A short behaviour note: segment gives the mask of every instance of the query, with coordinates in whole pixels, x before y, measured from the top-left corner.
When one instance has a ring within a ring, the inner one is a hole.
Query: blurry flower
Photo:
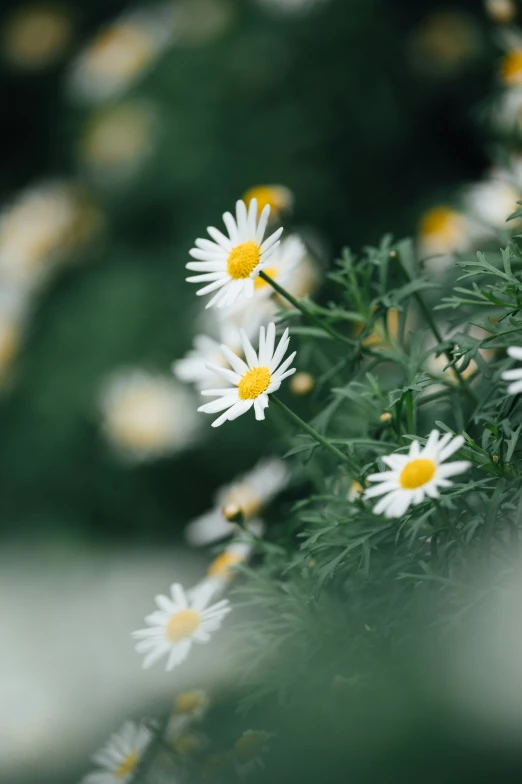
[[[310,12],[314,7],[324,5],[326,4],[326,0],[257,0],[257,2],[271,10],[277,12],[284,14],[296,14]]]
[[[508,133],[520,132],[522,129],[522,89],[515,87],[503,91],[496,99],[492,106],[492,122],[501,132]]]
[[[272,321],[268,326],[265,334],[265,328],[261,326],[259,336],[259,349],[256,353],[246,335],[242,333],[243,351],[246,363],[225,346],[221,349],[233,370],[212,366],[213,370],[234,386],[226,388],[201,391],[204,396],[217,396],[216,400],[199,407],[198,411],[211,414],[227,410],[212,422],[212,427],[218,427],[226,421],[232,421],[245,413],[254,407],[256,420],[265,420],[265,410],[269,404],[269,395],[277,391],[284,379],[296,372],[295,368],[288,369],[296,355],[295,351],[283,361],[290,342],[287,328],[275,349],[276,328]]]
[[[53,268],[54,264],[70,252],[72,248],[82,243],[92,235],[97,227],[96,212],[81,189],[70,183],[56,181],[29,188],[21,194],[15,202],[0,213],[0,277],[14,284],[33,285],[41,282]]]
[[[516,3],[512,0],[484,0],[485,10],[493,21],[502,24],[507,24],[511,22],[515,19],[517,12]]]
[[[293,209],[294,199],[292,192],[287,187],[280,185],[259,185],[251,188],[244,194],[243,199],[248,208],[252,199],[256,199],[259,211],[261,211],[268,205],[270,208],[270,221],[279,221],[283,214]]]
[[[458,72],[471,60],[476,56],[482,43],[480,30],[475,19],[471,14],[457,10],[440,10],[432,13],[425,18],[414,34],[412,41],[412,53],[415,65],[418,70],[429,73],[435,76],[447,76]]]
[[[14,66],[24,69],[33,70],[47,67],[59,59],[69,45],[72,37],[73,27],[70,10],[66,6],[48,3],[29,3],[15,9],[7,19],[2,31],[2,48],[4,57]]]
[[[95,103],[113,98],[125,91],[146,72],[169,43],[173,34],[174,22],[173,10],[166,5],[158,5],[129,12],[101,30],[79,56],[73,64],[70,76],[70,87],[75,96],[82,100]]]
[[[119,733],[113,734],[106,745],[91,758],[102,769],[90,774],[83,779],[83,784],[126,784],[131,781],[144,751],[151,740],[151,734],[149,730],[132,722],[126,722]]]
[[[251,471],[240,477],[233,483],[220,489],[216,495],[214,509],[192,521],[186,529],[186,539],[191,545],[200,546],[215,542],[238,531],[238,527],[225,519],[223,509],[230,505],[235,505],[240,509],[247,527],[261,533],[261,522],[256,519],[262,510],[286,487],[288,480],[288,471],[283,462],[275,458],[260,461]]]
[[[189,732],[185,731],[180,732],[176,730],[171,731],[167,730],[165,738],[175,752],[182,757],[189,757],[199,753],[207,748],[209,744],[208,739],[200,733]]]
[[[292,393],[297,396],[305,396],[311,393],[315,386],[315,380],[311,374],[305,372],[295,373],[289,385]]]
[[[243,774],[248,772],[254,768],[263,766],[263,756],[268,750],[268,742],[270,739],[270,734],[264,731],[254,730],[247,730],[243,734],[236,742],[234,748],[234,753],[239,772]]]
[[[351,484],[348,495],[348,499],[350,502],[354,502],[358,500],[363,493],[364,489],[361,483],[357,481],[353,481]]]
[[[229,308],[214,310],[217,315],[217,327],[220,331],[222,342],[233,348],[238,347],[239,354],[241,342],[240,334],[243,330],[250,341],[258,339],[260,326],[266,326],[269,322],[274,320],[278,311],[278,307],[274,299],[256,298],[255,305],[249,300],[242,299]]]
[[[152,459],[190,447],[197,433],[198,425],[193,398],[186,390],[169,377],[153,374],[137,369],[119,371],[107,384],[102,397],[103,426],[107,436],[113,444],[127,456],[137,460]]]
[[[227,588],[237,573],[234,567],[246,562],[252,551],[252,545],[245,542],[233,542],[219,555],[210,563],[206,577],[195,587],[198,589],[203,586],[207,587],[211,591],[212,599],[220,596]]]
[[[250,300],[254,295],[254,279],[265,266],[279,244],[279,238],[283,230],[279,229],[263,242],[270,211],[269,205],[265,207],[258,221],[257,201],[253,199],[250,203],[248,214],[244,201],[238,201],[236,207],[236,219],[228,212],[222,216],[229,235],[228,238],[214,227],[210,227],[206,230],[214,240],[197,239],[194,247],[189,254],[196,260],[186,264],[187,269],[197,271],[197,275],[186,278],[190,282],[208,284],[196,292],[200,296],[218,290],[206,305],[207,308],[215,304],[219,307],[231,306],[242,293]]]
[[[200,720],[204,716],[208,709],[210,702],[207,692],[200,690],[192,690],[194,691],[180,693],[175,697],[173,712],[174,716],[186,718],[192,720]]]
[[[502,380],[513,382],[508,385],[508,394],[515,395],[522,393],[522,368],[514,368],[504,371],[502,374]],[[522,347],[511,347],[506,351],[510,357],[519,361],[522,361]]]
[[[83,164],[97,180],[103,181],[124,179],[134,174],[152,149],[155,134],[156,118],[154,112],[144,104],[127,102],[101,110],[93,115],[85,127],[80,144],[79,153]]]
[[[311,253],[307,252],[302,254],[300,260],[295,267],[291,276],[287,278],[285,288],[287,292],[297,299],[301,299],[312,296],[319,286],[321,279],[321,271],[318,262]],[[291,307],[285,298],[275,293],[274,298],[280,307]]]
[[[175,361],[172,365],[172,369],[177,378],[184,382],[193,383],[200,390],[215,387],[220,381],[219,375],[209,368],[208,363],[226,368],[228,364],[222,352],[220,343],[212,338],[205,335],[197,335],[194,339],[192,349],[181,359]],[[239,355],[241,351],[241,341],[239,330],[231,324],[225,331],[223,340],[228,343],[230,349]]]
[[[191,46],[200,46],[207,45],[218,39],[229,31],[235,19],[235,9],[230,0],[177,0],[176,7],[176,22],[179,29],[180,43]]]
[[[29,302],[27,296],[27,292],[23,289],[12,289],[8,287],[0,287],[0,380],[2,380],[9,369],[21,345]]]
[[[518,208],[517,201],[522,198],[519,189],[515,188],[503,172],[494,171],[488,178],[474,185],[469,186],[465,194],[465,203],[469,217],[475,220],[483,227],[495,230],[503,229],[510,230],[515,224],[507,225],[506,221]]]
[[[400,311],[396,308],[391,307],[385,312],[385,325],[381,319],[377,319],[374,323],[371,332],[362,341],[362,347],[370,347],[385,346],[390,342],[396,342],[399,333]],[[356,331],[357,336],[361,333],[364,327],[364,324],[358,324]]]
[[[172,584],[171,589],[171,598],[161,595],[156,596],[155,600],[159,609],[145,618],[148,628],[133,632],[132,636],[139,641],[136,645],[136,652],[145,655],[143,666],[146,670],[166,654],[168,657],[166,670],[170,671],[186,659],[194,642],[205,643],[209,641],[212,634],[219,629],[224,618],[231,610],[227,600],[223,600],[213,605],[207,606],[212,594],[205,585],[198,591],[193,591],[189,601],[181,584]]]
[[[503,57],[500,68],[500,74],[502,82],[508,87],[517,87],[522,85],[522,47],[507,52],[507,54]]]
[[[295,235],[291,235],[283,239],[271,257],[269,265],[264,268],[263,272],[281,286],[286,289],[293,276],[307,254],[307,250],[300,238]],[[271,285],[259,276],[254,281],[255,297],[269,297],[275,293]]]
[[[439,354],[431,353],[427,359],[425,365],[428,372],[435,377],[439,377],[449,383],[456,385],[459,383],[457,374],[454,367],[459,371],[460,376],[466,380],[472,376],[477,370],[477,364],[472,358],[466,368],[462,370],[463,359],[457,361],[455,366],[447,367],[448,363],[448,359],[444,353]],[[430,391],[433,391],[433,386],[430,385]]]
[[[439,488],[446,488],[452,485],[449,477],[462,473],[470,467],[470,463],[466,461],[455,461],[444,465],[445,461],[464,444],[464,438],[460,436],[454,437],[448,433],[439,439],[440,433],[436,430],[432,430],[422,451],[417,440],[411,443],[408,455],[396,454],[383,457],[383,462],[392,470],[369,475],[368,481],[378,483],[365,491],[365,500],[383,495],[374,508],[374,514],[383,514],[388,518],[399,518],[403,516],[411,504],[419,504],[427,496],[434,499],[439,497]]]
[[[452,208],[445,206],[438,206],[430,209],[422,215],[419,225],[419,252],[422,257],[444,254],[450,254],[456,251],[463,251],[468,248],[470,239],[468,223],[465,216]]]

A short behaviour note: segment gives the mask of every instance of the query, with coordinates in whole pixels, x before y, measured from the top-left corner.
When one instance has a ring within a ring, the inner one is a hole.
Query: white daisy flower
[[[177,695],[174,701],[173,714],[174,716],[187,718],[191,720],[201,720],[206,713],[210,704],[210,699],[207,692],[201,689],[197,689],[189,692],[184,692]]]
[[[186,383],[192,383],[200,390],[215,387],[222,379],[212,370],[208,368],[209,364],[227,367],[228,363],[221,350],[221,344],[216,340],[206,335],[197,335],[194,339],[192,349],[182,358],[172,363],[172,370],[178,379]],[[239,330],[231,323],[226,330],[222,330],[223,342],[227,344],[234,353],[241,354],[241,342]]]
[[[469,187],[465,195],[465,202],[469,216],[484,227],[493,231],[503,229],[509,231],[517,225],[513,222],[507,223],[508,217],[519,209],[517,203],[521,198],[520,189],[516,187],[509,176],[504,172],[495,170],[489,177],[478,183]]]
[[[118,733],[114,733],[104,747],[93,756],[93,760],[101,769],[88,775],[83,779],[83,784],[125,784],[131,781],[142,756],[152,737],[150,732],[146,727],[130,722],[126,722]]]
[[[168,657],[166,670],[170,671],[185,660],[189,654],[193,643],[205,643],[209,641],[212,634],[220,628],[222,621],[231,609],[226,599],[207,607],[212,595],[208,586],[203,586],[197,591],[193,591],[190,600],[180,584],[172,584],[171,589],[171,598],[160,594],[154,598],[159,609],[145,618],[148,628],[133,632],[132,636],[138,640],[135,651],[145,655],[143,666],[146,670],[165,655]]]
[[[246,335],[242,332],[242,344],[246,362],[233,353],[227,346],[222,345],[222,352],[232,367],[232,370],[222,368],[216,365],[209,365],[214,371],[235,386],[220,389],[204,390],[201,394],[217,396],[217,399],[200,407],[198,411],[212,414],[226,409],[226,411],[212,423],[212,427],[218,427],[226,421],[232,421],[254,407],[256,419],[262,421],[265,417],[264,410],[269,406],[269,395],[277,391],[284,379],[296,372],[295,368],[288,369],[297,352],[294,352],[282,362],[289,344],[288,329],[286,329],[276,349],[275,346],[276,325],[272,322],[268,325],[265,336],[265,328],[261,326],[259,336],[259,351],[256,353]]]
[[[506,381],[511,381],[508,387],[508,394],[516,395],[522,392],[522,368],[513,368],[502,372],[502,379]],[[508,355],[514,359],[522,361],[522,347],[510,347],[507,351]]]
[[[242,293],[248,298],[254,297],[254,279],[266,265],[268,260],[278,246],[278,241],[283,229],[279,229],[263,241],[270,211],[269,205],[264,208],[259,219],[257,201],[252,198],[248,211],[244,202],[240,200],[236,205],[236,219],[228,212],[222,216],[229,235],[228,237],[214,227],[209,226],[207,230],[213,241],[206,239],[196,239],[196,247],[189,252],[194,260],[187,264],[187,269],[197,271],[197,275],[186,278],[190,282],[207,284],[196,292],[200,296],[218,290],[206,305],[207,308],[215,304],[219,307],[231,306]]]
[[[448,477],[465,472],[471,465],[466,461],[454,461],[444,466],[444,462],[463,445],[465,439],[461,436],[454,437],[450,434],[446,434],[439,440],[440,433],[436,430],[432,430],[422,451],[418,441],[412,441],[408,455],[395,454],[383,457],[383,461],[391,470],[367,476],[369,481],[379,483],[365,491],[365,499],[382,496],[374,508],[374,514],[384,513],[387,518],[401,518],[411,504],[419,504],[427,496],[434,499],[439,497],[439,488],[446,488],[452,485]]]
[[[241,512],[248,528],[257,535],[262,535],[263,524],[257,517],[263,509],[287,486],[289,475],[284,463],[276,457],[259,462],[253,470],[238,478],[235,482],[220,489],[216,495],[214,508],[191,522],[186,529],[186,539],[193,546],[200,546],[210,544],[238,532],[238,526],[226,519],[222,511],[228,507],[237,507]]]
[[[288,284],[291,280],[292,274],[303,261],[307,254],[307,249],[298,235],[290,235],[281,242],[273,254],[269,264],[263,271],[272,279],[282,287],[287,288]],[[254,281],[254,288],[256,297],[268,297],[275,293],[273,287],[262,278],[258,276]]]

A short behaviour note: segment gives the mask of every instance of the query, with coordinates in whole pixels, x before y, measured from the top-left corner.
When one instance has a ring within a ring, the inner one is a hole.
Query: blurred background
[[[423,213],[487,170],[492,142],[483,121],[484,107],[496,88],[496,51],[490,3],[389,0],[172,0],[131,5],[119,1],[4,2],[0,14],[0,86],[2,98],[0,189],[0,602],[6,641],[0,653],[0,775],[4,781],[64,781],[84,770],[88,755],[127,713],[142,713],[174,689],[173,679],[159,668],[143,676],[128,633],[139,627],[155,593],[164,592],[173,578],[189,585],[203,575],[209,556],[185,549],[182,529],[210,506],[217,488],[253,466],[260,457],[284,452],[278,428],[269,419],[261,434],[251,417],[214,431],[203,415],[194,416],[199,394],[173,377],[170,365],[189,351],[195,333],[205,331],[200,302],[184,279],[188,250],[249,188],[275,184],[283,188],[282,220],[287,230],[300,232],[315,260],[314,287],[345,244],[355,248],[377,242],[382,234],[415,235]],[[176,676],[176,687],[202,671],[197,660]],[[228,669],[222,663],[211,676],[226,681]]]

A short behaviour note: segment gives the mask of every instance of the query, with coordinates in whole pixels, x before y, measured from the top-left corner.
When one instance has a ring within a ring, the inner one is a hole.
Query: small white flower
[[[166,670],[170,671],[185,660],[189,654],[193,643],[205,643],[209,641],[212,634],[220,628],[222,621],[231,609],[227,600],[223,600],[211,606],[207,606],[212,596],[209,586],[203,586],[197,591],[193,591],[189,600],[181,584],[172,584],[171,589],[171,598],[160,594],[154,598],[159,609],[145,618],[148,628],[133,632],[132,636],[140,641],[136,645],[136,652],[145,655],[143,666],[146,670],[165,655],[168,657]]]
[[[150,460],[185,449],[193,444],[199,429],[193,396],[172,378],[138,369],[119,370],[109,381],[102,393],[103,427],[106,435],[123,456],[136,460]]]
[[[189,252],[194,260],[188,263],[186,268],[200,273],[186,279],[190,282],[207,284],[196,292],[200,296],[218,290],[206,305],[207,308],[215,304],[219,307],[231,306],[242,293],[248,298],[254,297],[254,279],[266,265],[268,260],[278,246],[278,241],[283,229],[279,229],[263,241],[270,211],[269,205],[264,208],[258,222],[258,209],[256,200],[252,199],[248,211],[244,202],[240,200],[236,205],[236,219],[228,212],[222,216],[228,232],[228,237],[214,227],[209,226],[207,230],[212,239],[196,239],[196,247]]]
[[[205,335],[197,335],[194,339],[192,349],[182,358],[172,363],[172,370],[178,379],[187,383],[192,383],[200,390],[215,387],[220,381],[220,377],[207,366],[210,364],[224,367],[228,364],[221,350],[221,344],[212,338]],[[240,352],[240,338],[239,331],[231,324],[224,334],[230,339],[222,338],[236,354]]]
[[[269,266],[265,267],[263,271],[272,279],[282,287],[287,288],[292,279],[292,274],[299,266],[303,261],[307,254],[307,250],[301,239],[296,235],[291,235],[283,239],[273,254],[270,260]],[[271,285],[262,278],[258,276],[254,281],[255,296],[260,298],[265,297],[269,297],[275,293]]]
[[[118,733],[114,733],[104,747],[91,758],[102,769],[86,776],[83,780],[83,784],[125,784],[131,781],[142,756],[151,739],[151,733],[146,727],[130,722],[126,722]]]
[[[179,740],[181,732],[194,722],[200,721],[206,714],[210,704],[210,700],[207,692],[199,689],[196,690],[184,692],[177,695],[174,701],[172,714],[169,719],[165,734],[165,738],[169,743],[174,744]]]
[[[262,509],[272,501],[274,497],[284,489],[288,481],[288,470],[281,460],[274,458],[261,461],[253,470],[238,478],[235,482],[220,489],[216,495],[214,508],[191,522],[186,529],[186,539],[193,546],[207,545],[231,535],[238,531],[238,527],[223,516],[223,509],[229,506],[236,507],[240,510],[249,529],[257,535],[261,535],[264,526],[258,517]]]
[[[502,380],[513,382],[508,387],[508,393],[514,395],[518,394],[522,392],[522,368],[513,368],[502,372]],[[507,352],[510,357],[519,361],[522,361],[522,347],[510,347]]]
[[[383,461],[391,470],[367,476],[370,482],[377,482],[377,485],[365,491],[365,499],[382,496],[374,508],[374,514],[384,513],[387,518],[401,518],[411,504],[419,504],[427,496],[435,499],[439,497],[439,488],[446,488],[452,485],[448,477],[465,472],[471,465],[466,461],[454,461],[444,466],[444,462],[463,445],[465,439],[461,436],[454,437],[450,434],[446,434],[439,440],[440,433],[436,430],[432,430],[422,451],[418,441],[412,441],[408,455],[395,454],[383,457]]]
[[[233,353],[227,346],[222,345],[222,352],[231,366],[232,370],[222,368],[216,365],[208,365],[217,373],[235,386],[220,389],[204,390],[203,395],[217,396],[217,399],[200,407],[198,411],[212,414],[226,409],[226,411],[212,423],[212,427],[218,427],[226,421],[232,421],[254,407],[256,419],[262,421],[265,417],[265,410],[269,404],[269,395],[277,391],[284,379],[296,372],[296,368],[288,369],[296,354],[294,351],[287,359],[283,360],[289,344],[288,329],[286,329],[276,349],[275,346],[275,325],[272,321],[268,326],[265,334],[265,328],[261,326],[259,336],[259,350],[257,354],[244,332],[241,333],[243,350],[246,362]]]

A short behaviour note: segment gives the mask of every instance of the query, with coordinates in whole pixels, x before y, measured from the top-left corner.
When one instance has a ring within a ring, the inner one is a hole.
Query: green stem
[[[293,423],[297,425],[309,435],[313,438],[322,446],[333,454],[338,460],[346,465],[355,478],[359,475],[359,471],[350,458],[338,449],[329,441],[303,420],[274,395],[271,395],[271,399],[278,407]]]
[[[271,278],[264,272],[260,270],[259,276],[273,288],[278,294],[286,299],[293,307],[299,311],[309,320],[336,340],[349,345],[353,350],[353,342],[344,336],[328,324],[324,322],[313,314],[309,309]]]

